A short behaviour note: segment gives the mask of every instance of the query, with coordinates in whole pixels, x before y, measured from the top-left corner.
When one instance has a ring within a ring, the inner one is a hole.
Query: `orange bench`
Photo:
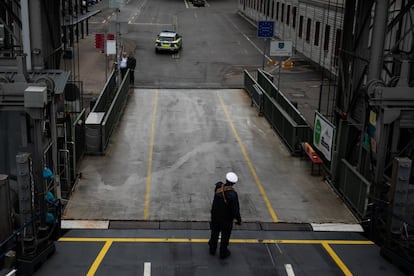
[[[310,168],[312,169],[311,174],[314,175],[315,175],[314,170],[314,164],[317,164],[318,166],[318,174],[319,176],[321,172],[320,167],[322,163],[323,165],[323,161],[308,142],[303,142],[302,144],[301,142],[302,148],[306,155],[307,155],[311,162],[312,167]]]

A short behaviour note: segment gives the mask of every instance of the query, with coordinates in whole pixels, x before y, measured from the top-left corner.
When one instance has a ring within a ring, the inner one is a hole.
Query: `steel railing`
[[[264,115],[264,116],[286,144],[293,154],[297,154],[301,152],[300,142],[311,142],[312,134],[311,128],[302,115],[273,83],[271,79],[267,76],[265,72],[258,70],[257,75],[257,82],[246,70],[244,76],[244,82],[245,88],[251,97],[253,102],[257,105],[259,105],[259,112]]]
[[[128,70],[124,78],[117,88],[117,71],[112,72],[101,93],[87,118],[85,130],[86,150],[86,154],[104,154],[112,134],[123,112],[123,111],[129,91],[129,78],[130,71]]]

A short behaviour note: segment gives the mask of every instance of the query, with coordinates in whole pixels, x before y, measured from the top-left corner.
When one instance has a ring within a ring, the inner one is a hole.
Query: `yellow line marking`
[[[158,103],[158,96],[159,92],[157,89],[154,97],[153,108],[151,127],[151,132],[149,148],[148,163],[147,171],[146,186],[146,191],[144,209],[144,220],[147,220],[149,216],[149,210],[150,194],[152,175],[153,152],[154,139],[155,135],[155,128],[156,118]]]
[[[63,237],[58,240],[60,242],[114,242],[143,243],[207,243],[209,239],[201,238],[136,238],[101,238]],[[284,244],[324,244],[347,245],[373,245],[374,243],[368,240],[288,240],[266,239],[262,240],[258,239],[231,239],[229,243],[250,244],[277,244],[275,243]]]
[[[111,240],[107,240],[90,268],[87,274],[87,276],[90,276],[95,275],[96,271],[101,263],[103,259],[108,251],[112,244],[112,242]]]
[[[328,243],[324,242],[323,241],[322,245],[331,257],[339,267],[346,276],[350,276],[353,275],[347,267],[338,256],[330,246]]]
[[[272,206],[261,182],[258,176],[244,146],[231,119],[228,111],[220,95],[218,95],[221,105],[225,113],[228,122],[240,147],[243,155],[247,163],[252,175],[266,205],[271,217],[272,217],[273,222],[278,222],[278,218]]]

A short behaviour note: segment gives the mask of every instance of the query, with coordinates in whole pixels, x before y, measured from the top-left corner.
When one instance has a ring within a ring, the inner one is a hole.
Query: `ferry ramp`
[[[242,218],[245,223],[344,224],[357,224],[357,219],[322,177],[311,175],[311,165],[308,161],[291,155],[286,146],[264,118],[258,115],[257,110],[251,106],[251,99],[243,89],[144,89],[134,88],[130,93],[124,113],[104,155],[100,156],[86,156],[81,163],[81,177],[65,209],[63,217],[64,223],[102,223],[109,226],[111,222],[127,221],[140,223],[147,222],[208,222],[210,218],[210,209],[214,192],[214,184],[224,179],[226,172],[233,171],[239,176],[239,181],[235,186],[239,195]]]

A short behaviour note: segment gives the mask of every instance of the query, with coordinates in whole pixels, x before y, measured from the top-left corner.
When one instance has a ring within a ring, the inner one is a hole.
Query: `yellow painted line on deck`
[[[190,238],[93,238],[71,237],[62,237],[57,242],[101,242],[105,243],[89,270],[87,274],[89,276],[95,274],[103,259],[113,243],[208,243],[209,239],[197,238],[194,239]],[[288,240],[266,239],[230,239],[230,243],[237,244],[311,244],[322,245],[333,260],[346,276],[353,275],[348,268],[330,246],[331,245],[373,245],[374,243],[368,240]]]
[[[246,149],[243,144],[231,119],[228,111],[220,95],[218,95],[220,102],[221,105],[225,113],[228,122],[240,147],[243,155],[247,163],[256,184],[259,190],[267,208],[273,221],[274,222],[278,222],[278,218],[273,208],[262,184],[258,176],[250,159]]]
[[[96,272],[102,261],[112,244],[112,242],[111,240],[107,240],[90,268],[87,274],[87,276],[90,276],[95,275]]]
[[[144,220],[147,220],[149,216],[149,211],[150,195],[152,176],[153,151],[153,148],[155,136],[155,129],[156,117],[158,105],[158,95],[159,93],[158,88],[155,93],[153,104],[153,109],[151,127],[150,142],[149,144],[148,163],[147,171],[146,186],[145,202],[144,207]]]
[[[94,238],[72,237],[62,237],[57,241],[61,242],[113,242],[126,243],[124,242],[133,243],[207,243],[209,239],[203,238],[137,238]],[[230,243],[247,244],[311,244],[352,245],[373,245],[374,243],[368,240],[289,240],[267,239],[230,239]]]
[[[334,261],[346,276],[349,276],[353,275],[347,267],[338,256],[330,246],[328,243],[323,242],[322,245]]]

